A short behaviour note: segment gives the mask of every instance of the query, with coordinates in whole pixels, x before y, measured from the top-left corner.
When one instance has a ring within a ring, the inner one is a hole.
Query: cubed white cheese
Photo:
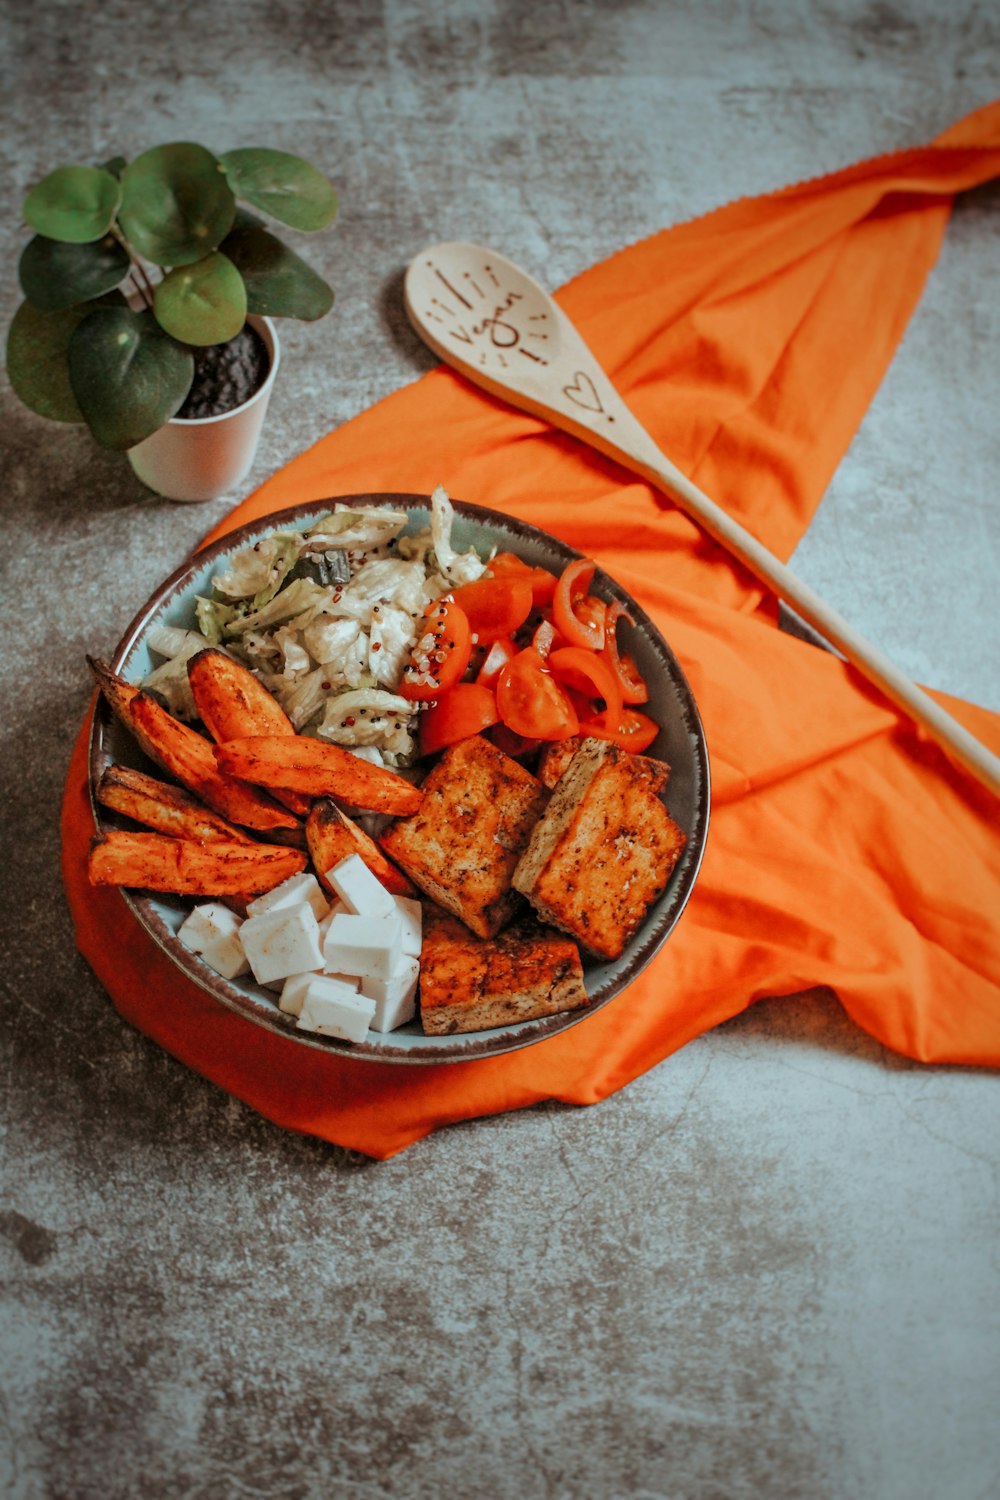
[[[393,914],[395,907],[394,897],[381,883],[359,856],[353,853],[327,872],[326,878],[334,888],[349,913],[365,917],[376,917]]]
[[[328,973],[340,972],[373,978],[387,978],[392,974],[401,955],[402,923],[394,908],[390,915],[372,918],[350,913],[337,913],[330,924],[323,947],[323,967]]]
[[[285,978],[281,985],[279,1004],[281,1011],[296,1017],[300,1014],[305,997],[306,990],[309,980],[315,976],[311,974],[296,974]]]
[[[323,968],[324,960],[317,920],[311,907],[306,901],[291,907],[282,907],[248,918],[243,924],[240,935],[244,950],[255,978],[261,983]]]
[[[361,984],[361,980],[359,976],[346,973],[341,971],[325,969],[321,970],[325,976],[333,979],[344,985],[354,991],[359,991]]]
[[[376,1008],[374,1000],[352,991],[325,975],[310,976],[303,988],[302,1006],[298,1019],[298,1028],[352,1042],[364,1041]]]
[[[314,874],[303,872],[289,877],[271,890],[247,903],[248,915],[252,917],[274,910],[297,905],[303,901],[308,902],[318,920],[325,916],[329,907],[329,901]]]
[[[346,907],[335,897],[329,906],[325,915],[319,919],[319,925],[321,942],[325,941],[326,934],[333,916],[338,912],[342,912],[346,911]]]
[[[361,980],[361,993],[375,1001],[375,1011],[370,1028],[381,1033],[390,1032],[412,1019],[416,1011],[416,997],[419,975],[419,960],[414,956],[403,954],[395,971],[387,978],[365,978]]]
[[[394,899],[397,911],[400,917],[402,933],[401,944],[403,953],[415,957],[419,957],[422,945],[422,908],[419,900],[397,895]]]
[[[213,902],[196,906],[182,924],[177,935],[185,946],[203,959],[207,965],[224,978],[231,979],[247,972],[250,966],[241,943],[240,934],[242,919],[227,906]]]

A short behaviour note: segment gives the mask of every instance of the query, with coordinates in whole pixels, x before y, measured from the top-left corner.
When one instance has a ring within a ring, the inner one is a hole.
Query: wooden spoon
[[[1000,797],[1000,760],[897,668],[754,537],[681,473],[659,448],[632,413],[567,316],[545,290],[517,266],[496,252],[471,243],[453,242],[431,246],[408,266],[403,291],[407,313],[417,333],[442,359],[482,387],[587,442],[657,486],[877,686],[928,733],[955,761]]]

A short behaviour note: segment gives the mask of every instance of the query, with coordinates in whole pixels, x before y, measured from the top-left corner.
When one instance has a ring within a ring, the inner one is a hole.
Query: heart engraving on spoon
[[[576,371],[572,383],[562,387],[563,394],[582,409],[600,414],[604,413],[605,409],[592,379],[584,371]]]

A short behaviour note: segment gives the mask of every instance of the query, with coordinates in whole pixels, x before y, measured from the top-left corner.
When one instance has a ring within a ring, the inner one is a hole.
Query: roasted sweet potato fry
[[[88,873],[92,884],[133,887],[195,896],[258,895],[305,869],[307,861],[301,852],[277,846],[253,843],[217,841],[209,844],[173,838],[157,833],[113,831],[94,837],[88,861]]]
[[[314,802],[305,824],[307,845],[319,882],[331,895],[336,894],[325,873],[351,854],[358,854],[372,872],[392,894],[412,896],[416,894],[415,889],[405,874],[389,861],[372,839],[331,800],[322,797]]]
[[[221,841],[254,843],[250,836],[204,805],[190,793],[173,784],[162,782],[138,770],[116,764],[106,767],[96,788],[96,797],[100,803],[157,831],[178,838],[203,842]]]
[[[109,706],[123,725],[131,729],[129,706],[140,689],[116,674],[105,661],[87,655],[86,660],[97,685]]]
[[[222,772],[216,764],[211,742],[189,726],[174,718],[154,699],[140,690],[128,705],[129,722],[140,745],[153,760],[225,818],[258,831],[299,826],[295,816],[279,806],[256,787],[247,785]]]
[[[250,736],[295,736],[294,727],[277,700],[247,667],[217,648],[209,647],[188,659],[187,670],[192,692],[201,720],[214,741],[221,743]],[[301,793],[275,789],[271,795],[301,817],[308,813],[311,799]]]
[[[421,791],[396,773],[363,760],[337,745],[309,737],[260,736],[236,740],[214,747],[217,764],[224,773],[262,786],[297,790],[312,796],[332,796],[352,806],[393,815],[411,814],[419,808],[422,798]]]

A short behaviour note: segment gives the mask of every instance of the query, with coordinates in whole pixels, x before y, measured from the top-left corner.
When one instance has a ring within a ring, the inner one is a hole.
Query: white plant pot
[[[180,501],[202,501],[217,498],[236,488],[243,481],[252,466],[280,359],[278,339],[272,322],[267,317],[249,316],[247,322],[261,335],[269,355],[269,369],[265,382],[247,402],[222,415],[197,419],[174,419],[127,452],[132,468],[143,483],[162,497]]]

